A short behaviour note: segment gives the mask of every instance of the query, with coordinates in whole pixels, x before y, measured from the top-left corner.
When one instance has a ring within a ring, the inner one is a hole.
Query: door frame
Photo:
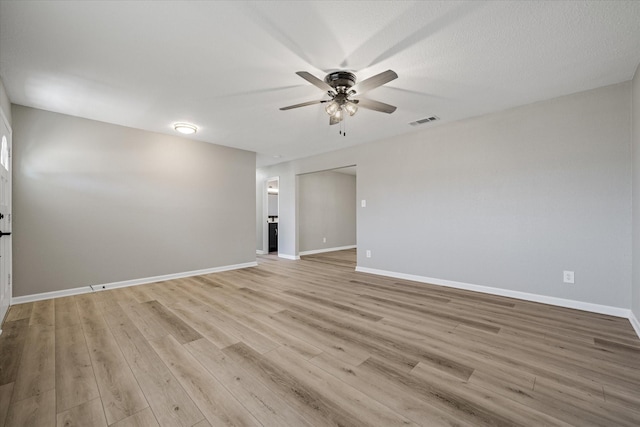
[[[8,215],[6,219],[7,229],[11,233],[13,220],[12,215],[12,182],[13,168],[12,161],[13,157],[12,146],[13,142],[12,135],[13,131],[5,112],[0,105],[0,118],[6,127],[8,134],[8,158],[9,166],[8,170],[9,180],[9,184]],[[0,334],[2,334],[2,325],[9,311],[9,309],[12,304],[13,275],[12,266],[12,236],[4,236],[5,239],[8,239],[8,253],[4,255],[8,260],[7,264],[8,268],[7,275],[8,273],[7,282],[8,280],[7,288],[8,294],[4,296],[8,299],[7,310],[5,313],[0,312]],[[7,230],[2,230],[6,232]]]
[[[280,228],[280,176],[273,176],[265,179],[264,183],[263,194],[264,199],[263,208],[263,212],[262,216],[261,221],[263,221],[263,234],[262,250],[264,254],[269,254],[268,235],[269,237],[269,226],[264,224],[269,224],[266,221],[268,217],[268,183],[272,181],[278,181],[278,228]],[[280,233],[278,233],[278,254],[280,249]]]

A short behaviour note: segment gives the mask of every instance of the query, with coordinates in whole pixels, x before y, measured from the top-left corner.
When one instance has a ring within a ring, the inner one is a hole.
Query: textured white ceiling
[[[172,122],[185,121],[196,123],[201,130],[192,138],[258,152],[258,166],[276,163],[418,130],[443,123],[631,79],[640,59],[640,1],[570,2],[553,1],[445,2],[313,2],[63,1],[0,1],[0,73],[13,103],[172,135]],[[346,122],[347,137],[340,136],[320,105],[279,112],[279,107],[324,97],[322,92],[293,73],[306,70],[321,78],[335,68],[353,70],[360,80],[391,68],[400,78],[368,93],[368,97],[399,106],[392,116],[362,109]],[[442,121],[420,127],[408,126],[411,121],[434,115]]]

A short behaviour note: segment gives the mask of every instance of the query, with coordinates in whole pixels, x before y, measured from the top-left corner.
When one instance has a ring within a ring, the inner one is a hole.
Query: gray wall
[[[114,282],[237,264],[255,261],[255,198],[254,194],[255,153],[228,148],[178,137],[164,135],[13,105],[14,135],[14,297],[95,284]]]
[[[298,212],[299,224],[299,251],[307,251],[356,245],[356,176],[330,171],[302,175],[298,177],[299,208]],[[326,236],[326,242],[322,241]]]
[[[287,254],[297,254],[295,174],[329,169],[352,164],[358,164],[357,199],[367,199],[367,208],[357,207],[358,266],[365,267],[625,308],[630,308],[631,282],[631,158],[630,82],[558,98],[468,120],[436,126],[408,135],[274,166],[261,172],[269,176],[280,175],[280,228],[294,233],[281,238],[280,245]],[[576,283],[572,285],[562,283],[562,270],[575,270]],[[363,257],[366,249],[372,250],[372,259]]]
[[[632,133],[633,155],[633,270],[632,293],[632,310],[636,318],[640,321],[640,65],[639,65],[632,82]]]
[[[268,194],[268,216],[277,216],[278,214],[278,195],[276,194]]]
[[[256,215],[255,219],[256,225],[256,252],[260,253],[264,252],[265,245],[263,236],[264,230],[263,224],[266,223],[266,204],[265,200],[266,196],[265,176],[263,176],[263,171],[259,169],[256,169]]]

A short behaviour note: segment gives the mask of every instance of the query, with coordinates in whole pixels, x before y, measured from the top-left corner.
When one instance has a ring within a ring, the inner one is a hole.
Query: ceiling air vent
[[[410,125],[415,126],[421,125],[427,123],[435,121],[440,119],[436,116],[432,116],[427,118],[422,119],[409,123]]]

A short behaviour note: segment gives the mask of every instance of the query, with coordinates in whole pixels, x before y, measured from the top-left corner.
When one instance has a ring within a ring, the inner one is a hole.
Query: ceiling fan
[[[330,99],[310,101],[281,108],[279,110],[287,110],[317,104],[328,103],[325,108],[330,120],[329,124],[333,125],[342,121],[347,113],[352,116],[357,112],[358,107],[390,114],[395,111],[396,107],[385,103],[368,99],[357,99],[353,98],[385,84],[397,78],[397,74],[393,70],[388,70],[364,80],[356,84],[356,75],[348,71],[337,71],[327,74],[324,81],[305,71],[296,72],[296,74],[327,93]]]

